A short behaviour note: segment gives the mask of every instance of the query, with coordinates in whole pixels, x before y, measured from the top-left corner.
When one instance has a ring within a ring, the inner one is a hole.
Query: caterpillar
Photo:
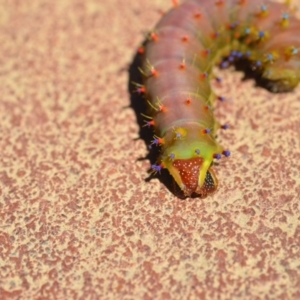
[[[218,181],[213,170],[213,161],[230,156],[230,152],[219,144],[216,139],[216,132],[220,129],[227,129],[228,125],[221,125],[215,118],[213,110],[215,102],[224,99],[215,95],[211,87],[213,76],[212,68],[216,66],[225,67],[232,62],[243,59],[268,82],[269,89],[274,92],[286,92],[295,88],[300,80],[300,24],[288,2],[280,3],[258,0],[189,0],[180,5],[176,5],[167,13],[163,17],[149,34],[147,42],[138,50],[144,59],[140,71],[143,77],[143,85],[137,86],[137,90],[145,95],[149,108],[149,113],[145,125],[156,130],[150,146],[161,147],[159,161],[152,165],[153,172],[159,172],[165,167],[186,196],[197,195],[204,198],[217,190]]]

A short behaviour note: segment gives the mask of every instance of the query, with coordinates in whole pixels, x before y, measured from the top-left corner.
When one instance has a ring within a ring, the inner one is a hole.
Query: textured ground
[[[216,71],[224,80],[215,90],[229,99],[216,109],[219,119],[230,124],[232,129],[219,135],[220,141],[232,151],[232,157],[222,161],[217,169],[220,185],[218,192],[205,200],[195,199],[179,200],[157,179],[145,183],[150,160],[138,160],[148,154],[144,141],[138,138],[139,129],[134,110],[126,107],[131,104],[128,89],[129,69],[133,62],[136,49],[143,40],[144,32],[152,27],[159,18],[159,9],[165,9],[171,5],[170,1],[152,1],[40,0],[10,1],[0,0],[0,149],[0,299],[251,299],[300,299],[300,118],[300,88],[289,94],[275,95],[254,86],[253,80],[241,82],[242,72]]]

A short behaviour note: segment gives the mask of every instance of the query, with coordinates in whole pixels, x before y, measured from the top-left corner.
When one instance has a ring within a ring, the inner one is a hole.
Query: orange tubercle
[[[145,52],[145,48],[142,46],[138,48],[138,53],[140,54],[144,54]]]
[[[188,42],[189,39],[188,36],[183,36],[182,38],[182,42]]]
[[[202,18],[202,14],[200,13],[195,13],[194,18],[197,19],[201,19]]]
[[[173,6],[173,7],[177,7],[179,4],[177,0],[172,0]]]
[[[155,33],[153,32],[149,35],[151,36],[151,40],[153,41],[157,41],[158,39],[158,35]]]

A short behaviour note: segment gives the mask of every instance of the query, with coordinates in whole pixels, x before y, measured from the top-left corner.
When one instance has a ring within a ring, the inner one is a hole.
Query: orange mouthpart
[[[180,186],[186,196],[190,196],[193,193],[199,194],[203,198],[210,194],[216,192],[218,185],[218,181],[212,168],[210,168],[206,171],[204,183],[201,186],[200,179],[203,175],[201,171],[204,160],[200,157],[194,157],[196,158],[184,159],[178,159],[173,162],[173,166],[177,171],[180,176],[181,185]]]

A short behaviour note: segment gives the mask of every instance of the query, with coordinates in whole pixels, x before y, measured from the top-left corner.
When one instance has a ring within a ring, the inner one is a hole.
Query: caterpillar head
[[[215,192],[218,186],[218,181],[211,166],[211,161],[207,161],[200,157],[196,157],[188,159],[178,159],[174,160],[172,164],[167,167],[169,171],[175,180],[186,196],[189,196],[193,193],[199,194],[203,198],[212,193]]]

